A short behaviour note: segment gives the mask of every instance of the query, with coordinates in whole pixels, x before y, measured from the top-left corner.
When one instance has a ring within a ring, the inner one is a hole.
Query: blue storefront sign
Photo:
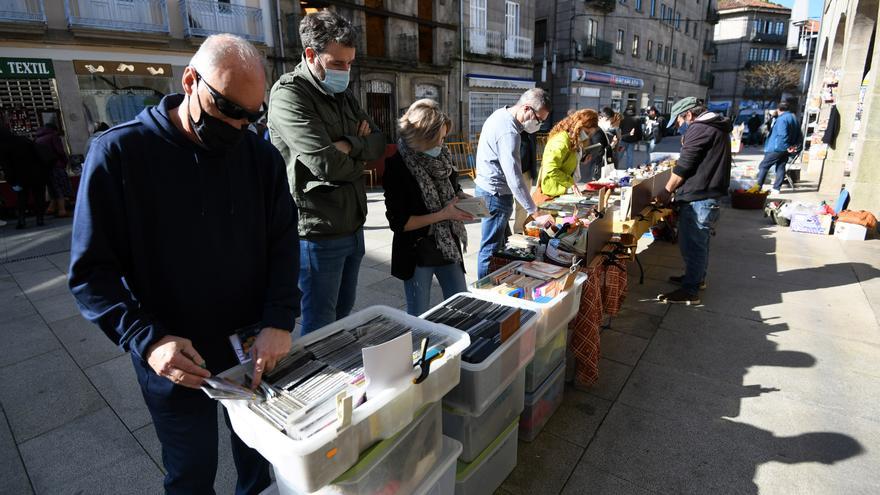
[[[573,68],[571,76],[572,82],[578,82],[598,84],[620,87],[639,89],[645,86],[642,79],[608,73],[591,71],[583,69]]]

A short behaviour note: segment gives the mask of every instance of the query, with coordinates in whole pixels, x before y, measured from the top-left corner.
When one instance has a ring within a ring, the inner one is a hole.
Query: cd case
[[[491,216],[486,205],[485,200],[481,197],[473,197],[461,199],[455,205],[457,208],[466,212],[477,218],[483,218]]]

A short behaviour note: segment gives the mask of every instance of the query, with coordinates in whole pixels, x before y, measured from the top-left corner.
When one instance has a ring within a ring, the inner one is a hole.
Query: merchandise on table
[[[531,363],[526,367],[525,382],[525,389],[526,393],[534,393],[566,358],[566,349],[568,337],[568,322],[554,329],[550,334],[550,340],[544,343],[536,342],[536,348],[535,355]],[[541,336],[539,333],[539,341]]]
[[[565,363],[561,363],[557,368],[534,393],[526,394],[525,405],[519,424],[520,438],[528,442],[533,441],[544,427],[562,403],[565,385]]]
[[[455,495],[482,495],[494,493],[517,465],[517,438],[519,421],[517,420],[509,425],[500,436],[493,441],[472,463],[457,462],[456,475]]]
[[[439,402],[423,408],[414,421],[393,437],[379,442],[362,453],[356,464],[326,486],[312,493],[312,495],[369,495],[379,493],[410,493],[423,484],[441,458],[443,449],[441,411]],[[286,478],[286,470],[275,467],[275,475],[279,495],[306,495],[298,490],[294,482]]]
[[[548,302],[571,286],[574,276],[568,268],[537,261],[530,262],[514,262],[473,283],[474,288],[494,294],[538,302]]]
[[[522,262],[513,262],[479,280],[471,285],[471,290],[475,293],[502,304],[511,305],[538,313],[536,325],[536,347],[544,347],[555,335],[555,330],[568,324],[576,315],[580,306],[582,289],[587,277],[583,272],[572,273],[573,281],[568,289],[564,289],[554,296],[531,301],[523,298],[512,297],[498,292],[495,287],[490,284],[492,280],[511,270],[515,271],[527,264]],[[569,269],[561,268],[567,273]]]
[[[525,368],[517,374],[517,378],[486,409],[481,415],[473,415],[447,406],[443,406],[443,434],[462,442],[462,451],[459,459],[463,462],[471,462],[481,453],[514,421],[519,417],[524,408],[525,390]]]
[[[471,293],[464,293],[453,296],[425,314],[424,318],[450,325],[457,328],[485,328],[484,324],[496,329],[496,337],[482,341],[491,343],[488,355],[481,348],[478,354],[469,347],[470,356],[477,359],[462,359],[459,384],[443,398],[444,406],[474,416],[480,416],[514,380],[534,355],[536,314],[532,311],[515,308],[492,301],[487,298]],[[512,315],[519,313],[520,317],[510,318],[502,324],[492,316],[500,309],[506,314],[512,310]],[[497,338],[499,330],[507,338]]]
[[[249,406],[260,401],[220,400],[227,409],[233,429],[244,442],[261,453],[297,491],[307,493],[322,488],[354,465],[363,451],[377,442],[392,437],[412,422],[415,413],[425,405],[442,399],[459,382],[461,354],[469,344],[469,337],[463,332],[414,317],[392,308],[377,306],[361,311],[318,330],[294,342],[291,355],[308,354],[312,361],[324,362],[333,373],[320,374],[337,378],[336,373],[346,373],[346,391],[351,399],[363,396],[364,384],[360,362],[352,359],[349,347],[361,350],[360,342],[369,345],[392,338],[400,331],[396,326],[403,325],[413,332],[413,348],[421,335],[430,335],[430,346],[439,345],[445,348],[442,353],[428,365],[429,372],[421,384],[411,380],[420,374],[418,369],[414,369],[411,376],[400,380],[395,385],[364,401],[352,400],[350,409],[342,408],[341,418],[337,416],[337,395],[329,394],[329,401],[317,401],[318,405],[327,407],[327,414],[320,408],[300,417],[297,430],[311,435],[300,439],[290,438],[276,424],[260,415]],[[250,366],[240,365],[218,376],[236,383],[243,383]],[[290,377],[292,370],[269,376],[281,381],[298,379]],[[298,392],[312,378],[290,389]],[[304,424],[301,418],[318,418],[310,424]],[[327,361],[348,369],[333,369]],[[313,391],[311,397],[319,396],[319,392]],[[330,384],[328,390],[332,390],[337,384]],[[273,408],[271,414],[279,414]]]

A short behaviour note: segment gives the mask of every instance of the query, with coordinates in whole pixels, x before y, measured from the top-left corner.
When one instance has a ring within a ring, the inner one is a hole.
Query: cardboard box
[[[837,222],[835,225],[834,236],[839,238],[842,240],[865,240],[867,233],[867,228],[861,225],[842,222]]]
[[[829,235],[833,219],[832,215],[821,215],[797,213],[792,216],[790,227],[792,231],[806,233],[825,235]]]

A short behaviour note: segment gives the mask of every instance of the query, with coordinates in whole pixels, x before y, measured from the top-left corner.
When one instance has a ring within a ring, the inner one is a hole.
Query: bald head
[[[241,71],[246,73],[257,72],[263,73],[263,55],[251,43],[240,37],[230,34],[218,34],[207,37],[190,61],[190,65],[194,67],[205,77],[209,77],[220,71]]]

